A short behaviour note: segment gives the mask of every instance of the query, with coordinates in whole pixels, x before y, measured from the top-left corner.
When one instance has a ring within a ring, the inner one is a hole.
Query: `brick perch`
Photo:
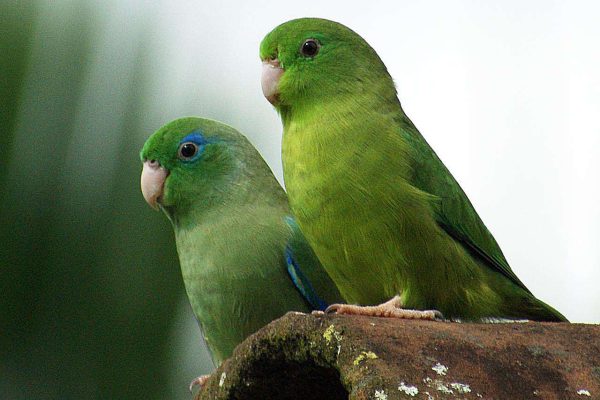
[[[424,399],[429,400],[452,399],[545,399],[600,399],[600,325],[537,323],[469,324],[346,316],[319,316],[289,313],[245,340],[212,376],[197,397],[202,400],[211,399],[326,399],[330,400],[345,399]]]

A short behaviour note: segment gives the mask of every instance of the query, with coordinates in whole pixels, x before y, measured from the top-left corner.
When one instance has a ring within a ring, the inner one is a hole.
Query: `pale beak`
[[[156,210],[158,210],[158,202],[163,193],[164,183],[169,172],[155,160],[148,160],[143,163],[143,168],[141,176],[141,190],[144,198],[149,205]]]
[[[279,93],[278,88],[279,80],[284,71],[280,66],[279,60],[275,59],[273,60],[267,60],[263,61],[262,68],[261,84],[263,93],[265,97],[271,104],[275,105],[278,100],[278,95]]]

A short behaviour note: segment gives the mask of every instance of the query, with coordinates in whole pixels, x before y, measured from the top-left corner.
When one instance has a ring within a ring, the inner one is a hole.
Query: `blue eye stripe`
[[[201,131],[197,130],[189,134],[182,139],[179,143],[180,145],[183,143],[187,142],[191,142],[195,143],[200,146],[207,144],[208,142],[207,140],[201,132]]]

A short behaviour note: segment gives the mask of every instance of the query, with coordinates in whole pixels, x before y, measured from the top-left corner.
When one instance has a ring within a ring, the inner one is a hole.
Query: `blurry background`
[[[170,226],[164,216],[149,209],[139,191],[139,150],[150,133],[177,116],[198,115],[221,120],[249,135],[281,180],[279,118],[261,95],[258,43],[275,25],[297,16],[321,16],[342,22],[361,34],[379,53],[395,79],[404,108],[464,188],[503,249],[515,272],[537,296],[555,306],[574,322],[600,322],[600,46],[600,3],[577,1],[480,2],[476,1],[379,2],[327,1],[314,6],[311,2],[86,0],[2,1],[0,7],[0,399],[189,399],[188,381],[212,368],[185,297]]]

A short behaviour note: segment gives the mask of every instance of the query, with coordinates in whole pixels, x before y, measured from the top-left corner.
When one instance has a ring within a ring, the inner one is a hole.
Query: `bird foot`
[[[403,309],[401,303],[400,296],[395,296],[394,298],[382,304],[374,306],[363,306],[344,304],[331,304],[325,311],[326,314],[330,314],[334,313],[339,314],[356,315],[382,317],[392,318],[411,319],[436,320],[440,321],[444,319],[442,313],[436,310],[421,310]]]
[[[201,390],[206,383],[210,377],[212,375],[202,375],[190,381],[189,390],[192,393],[195,386],[199,386]]]

